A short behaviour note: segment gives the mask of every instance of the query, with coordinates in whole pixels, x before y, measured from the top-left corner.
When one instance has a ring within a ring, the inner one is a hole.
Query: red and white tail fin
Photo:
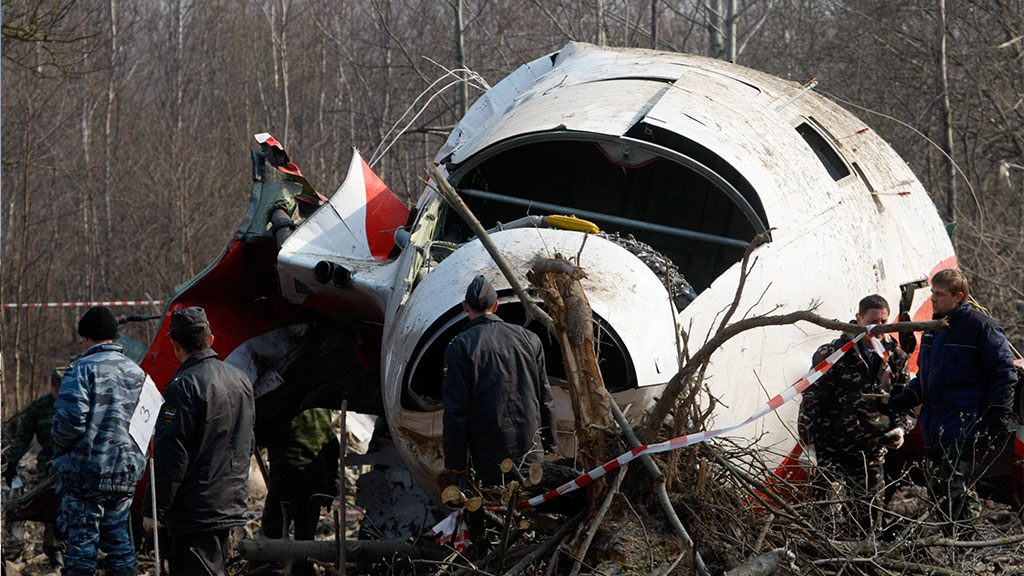
[[[346,179],[328,202],[309,218],[295,231],[282,248],[282,252],[317,256],[384,261],[393,247],[395,231],[406,223],[409,213],[408,209],[377,176],[357,152],[353,148],[353,156]]]
[[[373,258],[380,261],[385,260],[393,247],[395,231],[406,223],[410,211],[391,191],[362,158],[354,148],[353,155],[346,178],[330,201],[348,229],[355,244],[354,249],[349,255],[353,257]]]

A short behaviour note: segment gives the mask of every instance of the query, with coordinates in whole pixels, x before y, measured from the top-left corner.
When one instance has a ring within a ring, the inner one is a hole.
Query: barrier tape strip
[[[107,306],[133,306],[156,305],[162,305],[166,302],[163,300],[145,300],[141,301],[98,301],[66,302],[48,302],[26,303],[7,303],[3,304],[3,308],[57,308],[80,307]]]
[[[837,361],[869,332],[873,326],[867,326],[865,332],[859,333],[849,341],[818,364],[796,382],[769,400],[742,423],[723,428],[691,434],[656,444],[639,446],[557,488],[516,505],[517,508],[534,507],[567,493],[574,491],[587,485],[619,467],[641,456],[661,453],[697,444],[735,430],[753,422],[773,412],[783,405],[799,395],[829,370]],[[437,540],[439,544],[450,541],[455,533],[455,545],[465,545],[465,535],[458,531],[462,525],[462,509],[452,512],[446,519],[439,523],[430,531],[433,536],[441,535]],[[873,350],[883,358],[887,358],[887,352],[878,338],[872,337],[869,340]]]

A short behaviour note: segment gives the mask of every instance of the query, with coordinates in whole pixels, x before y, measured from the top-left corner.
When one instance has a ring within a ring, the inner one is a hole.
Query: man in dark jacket
[[[182,363],[164,392],[164,403],[157,422],[154,441],[157,503],[156,519],[167,527],[171,537],[171,574],[225,574],[229,531],[232,526],[243,525],[247,505],[249,464],[254,442],[254,399],[252,386],[245,374],[221,361],[211,348],[213,337],[205,311],[197,306],[172,312],[170,333],[174,354]],[[154,528],[151,502],[147,500],[144,522],[148,532]]]
[[[815,484],[818,498],[830,500],[846,497],[850,499],[850,513],[842,516],[850,521],[845,526],[857,530],[856,537],[870,529],[880,503],[872,501],[884,487],[883,466],[887,449],[901,446],[905,432],[914,427],[915,419],[912,409],[907,409],[890,417],[884,401],[894,390],[898,393],[909,380],[906,354],[890,336],[879,338],[886,355],[881,357],[865,337],[846,353],[822,378],[803,393],[798,424],[801,440],[814,446],[818,469]],[[877,293],[859,301],[856,324],[863,327],[887,323],[890,310],[887,301]],[[818,348],[812,359],[815,366],[851,340],[851,335],[844,333],[841,337]]]
[[[919,371],[904,392],[890,401],[890,408],[898,410],[921,405],[920,421],[931,468],[929,479],[933,494],[951,519],[959,520],[977,517],[980,513],[980,501],[971,486],[975,459],[990,448],[999,448],[1007,440],[1016,376],[1011,349],[1001,327],[991,318],[967,302],[969,291],[967,280],[959,270],[946,269],[933,275],[931,300],[934,318],[947,318],[948,328],[923,334],[918,361]]]
[[[544,353],[539,337],[520,326],[507,324],[494,314],[497,309],[497,296],[492,284],[480,274],[470,283],[462,307],[471,320],[446,350],[443,392],[444,412],[444,468],[457,475],[466,472],[468,451],[477,480],[484,485],[500,485],[502,478],[500,464],[506,457],[520,463],[541,460],[541,452],[537,437],[539,432],[544,451],[553,452],[557,449],[557,431],[551,390],[546,374]]]
[[[117,319],[106,307],[93,307],[83,315],[78,327],[85,351],[71,366],[65,375],[56,401],[51,436],[54,457],[52,463],[58,478],[58,492],[61,496],[57,521],[67,546],[65,575],[92,575],[96,572],[98,547],[105,551],[105,573],[119,575],[135,574],[136,558],[128,530],[129,511],[135,488],[145,470],[145,455],[129,434],[129,425],[146,379],[145,373],[122,353],[122,346],[112,343],[117,334]]]
[[[18,464],[31,445],[33,438],[37,440],[41,448],[37,456],[36,475],[37,485],[48,479],[54,473],[51,464],[52,454],[51,433],[53,418],[55,413],[54,406],[67,367],[58,367],[52,373],[50,379],[50,393],[40,396],[27,407],[19,420],[15,439],[7,450],[7,467],[4,472],[4,480],[9,486],[17,473]],[[64,544],[58,534],[55,523],[44,523],[43,550],[53,565],[63,565],[63,556]]]

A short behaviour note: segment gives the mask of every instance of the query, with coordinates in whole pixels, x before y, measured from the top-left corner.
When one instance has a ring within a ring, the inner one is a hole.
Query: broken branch
[[[554,334],[554,325],[550,317],[531,299],[514,273],[510,265],[493,242],[487,232],[459,195],[436,166],[431,163],[427,166],[432,180],[436,183],[438,192],[449,205],[469,226],[505,277],[522,304],[526,313],[528,324],[531,319],[535,319],[544,324],[549,333]]]
[[[335,562],[335,545],[333,541],[263,539],[255,540],[248,539],[239,541],[238,548],[243,557],[253,561],[276,562],[308,558],[324,562]],[[448,556],[444,550],[378,541],[358,540],[346,540],[347,561],[352,562],[370,561],[397,555],[405,556],[414,559],[442,560]]]
[[[828,329],[853,333],[865,331],[863,327],[850,323],[822,317],[810,311],[803,310],[780,315],[758,316],[741,320],[722,328],[700,348],[668,383],[661,397],[655,405],[640,436],[644,443],[650,443],[656,438],[666,417],[672,410],[679,396],[685,389],[689,379],[725,342],[745,331],[761,327],[793,324],[801,321],[811,323]],[[924,322],[902,322],[875,326],[869,331],[873,334],[880,334],[890,332],[922,331],[939,329],[947,325],[945,320]]]

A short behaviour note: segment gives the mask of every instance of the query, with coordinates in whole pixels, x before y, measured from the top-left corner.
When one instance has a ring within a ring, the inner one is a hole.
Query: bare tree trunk
[[[596,44],[600,46],[604,46],[607,44],[604,11],[604,0],[596,0]]]
[[[30,189],[29,181],[30,173],[32,142],[32,133],[31,122],[26,122],[24,133],[24,151],[22,171],[22,193],[23,199],[21,229],[16,286],[16,302],[23,302],[25,297],[29,241]],[[22,404],[22,340],[24,309],[15,314],[14,337],[15,378],[14,385],[15,394],[14,403],[14,412],[20,411]],[[28,118],[32,117],[32,99],[26,98],[29,110]]]
[[[91,206],[91,179],[90,174],[92,142],[91,137],[91,115],[85,91],[83,89],[81,97],[81,135],[82,155],[84,162],[84,177],[80,183],[82,196],[81,215],[82,223],[84,256],[83,261],[84,268],[82,277],[85,285],[85,296],[89,299],[93,298],[95,261],[95,223]]]
[[[946,21],[945,0],[937,0],[939,14],[937,35],[938,39],[938,64],[940,73],[942,112],[944,135],[943,147],[948,157],[946,161],[947,172],[946,170],[948,192],[944,215],[946,222],[954,222],[956,217],[956,174],[953,156],[952,110],[950,105],[946,48]]]
[[[598,429],[608,427],[612,419],[609,398],[596,358],[593,331],[593,314],[579,279],[583,271],[557,254],[555,260],[542,259],[535,262],[528,277],[539,288],[554,323],[562,352],[573,410],[581,460],[586,470],[608,461],[613,456],[608,449],[606,440]],[[588,494],[592,505],[598,504],[603,496],[600,491]]]
[[[726,46],[727,50],[724,59],[730,62],[735,62],[737,55],[737,26],[736,22],[737,12],[737,0],[728,0],[728,9],[726,19]]]
[[[109,246],[111,241],[111,230],[113,222],[111,211],[111,197],[113,185],[112,168],[113,161],[112,156],[116,146],[113,130],[113,121],[117,96],[116,89],[116,66],[118,45],[117,0],[109,0],[110,30],[110,51],[108,77],[106,117],[104,139],[105,144],[104,157],[104,186],[103,195],[105,215],[103,230],[104,244]],[[103,291],[109,291],[111,287],[109,265],[105,257],[101,262],[101,273],[100,281]]]
[[[658,12],[657,8],[659,0],[651,0],[650,11],[651,20],[650,21],[650,26],[651,48],[656,49],[658,48]]]
[[[708,0],[706,5],[707,9],[707,15],[709,39],[709,56],[713,58],[721,58],[724,52],[723,48],[724,40],[723,34],[724,30],[723,24],[721,0]]]
[[[392,75],[392,43],[391,36],[388,31],[391,25],[390,20],[391,9],[390,0],[385,0],[382,7],[381,14],[384,45],[384,66],[385,70],[383,92],[383,103],[378,131],[378,141],[383,142],[388,129],[388,123],[390,116]],[[378,174],[381,179],[386,181],[388,163],[386,154],[380,158]]]
[[[174,137],[175,179],[172,189],[178,190],[177,197],[173,200],[177,208],[178,224],[180,232],[180,243],[181,265],[190,277],[194,274],[194,267],[192,263],[189,218],[189,195],[190,183],[187,177],[188,170],[185,151],[187,139],[184,128],[185,118],[184,104],[185,98],[185,10],[182,4],[184,0],[177,0],[174,4],[173,16],[174,20],[175,70],[175,133]]]
[[[289,76],[289,70],[287,48],[287,17],[289,5],[289,0],[281,0],[280,42],[281,73],[282,77],[282,92],[284,108],[284,120],[283,141],[288,145],[291,141],[289,140],[291,109],[290,105]]]
[[[463,4],[463,0],[454,0],[456,16],[455,29],[455,34],[457,58],[459,68],[463,70],[460,74],[462,80],[459,93],[460,97],[459,118],[463,117],[467,114],[469,97],[468,90],[468,67],[466,62],[464,42],[464,25]]]

